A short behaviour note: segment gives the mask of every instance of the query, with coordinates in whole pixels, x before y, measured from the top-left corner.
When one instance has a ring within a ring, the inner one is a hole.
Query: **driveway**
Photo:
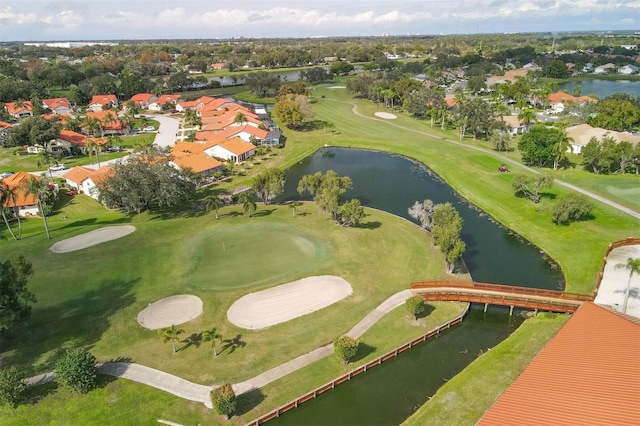
[[[158,121],[160,125],[155,137],[154,142],[157,145],[162,148],[169,147],[173,147],[177,138],[179,127],[179,120],[161,115],[146,115],[145,117]]]

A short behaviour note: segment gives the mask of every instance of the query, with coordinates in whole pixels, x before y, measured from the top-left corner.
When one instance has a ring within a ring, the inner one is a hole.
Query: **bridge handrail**
[[[604,270],[606,265],[608,256],[613,249],[624,246],[633,245],[640,245],[640,238],[632,237],[627,237],[626,239],[613,242],[608,246],[602,262],[601,270],[598,276],[595,291],[593,292],[597,294],[604,274]]]
[[[548,297],[572,300],[591,301],[594,299],[593,295],[582,294],[534,288],[512,286],[496,284],[448,280],[436,280],[432,281],[427,281],[415,282],[411,284],[411,289],[416,290],[430,288],[441,288],[446,287],[474,289],[500,292],[514,294]]]

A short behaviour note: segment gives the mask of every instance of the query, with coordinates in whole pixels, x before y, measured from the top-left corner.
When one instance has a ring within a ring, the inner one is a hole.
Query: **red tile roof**
[[[62,129],[59,133],[59,138],[63,140],[79,146],[86,146],[87,141],[87,137],[85,135],[69,130]]]
[[[24,189],[24,186],[27,185],[31,178],[38,180],[40,178],[25,172],[21,171],[9,176],[2,180],[2,184],[7,185],[10,189],[14,189],[17,196],[15,203],[10,199],[4,203],[4,207],[12,207],[31,206],[37,204],[37,198],[32,194],[27,193]]]
[[[218,144],[220,146],[230,152],[234,154],[239,156],[247,153],[257,148],[253,144],[244,141],[238,137],[230,139]]]
[[[154,102],[160,105],[165,105],[168,103],[175,103],[181,98],[181,94],[169,94],[167,95],[162,95]]]
[[[87,111],[86,116],[89,118],[97,118],[100,122],[104,130],[123,130],[123,124],[121,120],[117,119],[117,114],[112,111],[104,110],[95,112],[93,111]]]
[[[150,99],[154,97],[154,95],[149,93],[141,93],[133,95],[133,96],[129,99],[135,103],[147,103],[151,100]]]
[[[640,425],[640,322],[636,318],[628,317],[590,303],[584,303],[572,317],[476,424],[481,425],[504,425],[508,424],[537,425]]]
[[[116,104],[117,104],[117,100],[116,95],[94,95],[91,100],[89,104],[89,105],[96,104],[103,105],[107,105],[111,103]]]
[[[67,98],[51,98],[49,99],[43,99],[43,104],[48,108],[52,110],[52,111],[58,108],[62,107],[71,109],[72,106]]]
[[[7,129],[15,127],[11,124],[6,122],[0,121],[0,129]]]
[[[549,102],[556,104],[556,103],[565,102],[579,103],[590,102],[597,102],[597,100],[588,96],[584,96],[576,97],[570,94],[563,92],[555,92],[548,95]]]
[[[173,163],[182,169],[191,169],[193,172],[198,173],[213,170],[222,166],[222,163],[210,157],[202,151],[197,153],[181,156],[173,157]]]
[[[33,111],[32,104],[30,101],[23,101],[22,106],[18,106],[16,102],[9,102],[5,103],[5,107],[8,112],[13,115],[20,113],[22,111],[28,111],[32,112]]]

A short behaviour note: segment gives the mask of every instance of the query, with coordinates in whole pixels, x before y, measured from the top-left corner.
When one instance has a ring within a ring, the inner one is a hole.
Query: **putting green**
[[[228,290],[260,285],[271,282],[276,283],[299,276],[308,270],[310,275],[314,266],[325,257],[327,248],[324,242],[314,237],[302,233],[296,229],[278,224],[260,223],[262,224],[245,224],[213,228],[202,231],[185,242],[180,254],[184,271],[186,284],[199,289]]]

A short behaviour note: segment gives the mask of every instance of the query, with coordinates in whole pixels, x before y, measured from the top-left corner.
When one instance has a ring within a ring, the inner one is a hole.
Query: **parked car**
[[[7,172],[0,173],[0,180],[1,180],[14,174],[15,173],[11,171],[7,171]]]
[[[66,169],[66,167],[62,164],[55,164],[57,165],[50,166],[49,169],[51,171],[61,171]]]
[[[111,146],[107,148],[108,153],[109,152],[120,152],[124,149],[120,146]]]
[[[156,129],[152,126],[147,126],[142,129],[142,130],[147,132],[151,131],[155,131]]]

